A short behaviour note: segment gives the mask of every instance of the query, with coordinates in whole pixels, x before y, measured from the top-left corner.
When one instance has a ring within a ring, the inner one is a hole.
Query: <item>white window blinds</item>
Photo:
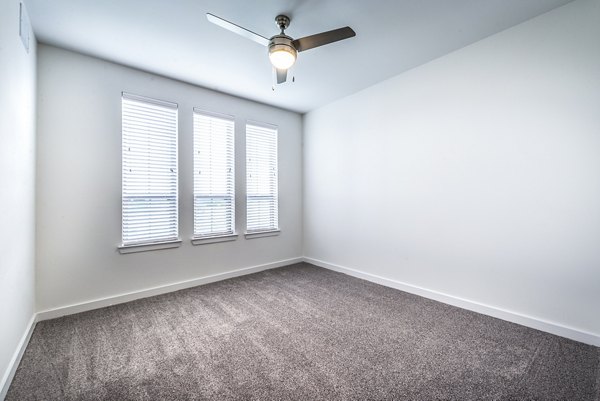
[[[233,117],[216,115],[194,109],[194,237],[198,238],[231,235],[235,230],[234,133],[234,122]]]
[[[278,230],[278,185],[277,142],[277,127],[252,123],[247,123],[246,128],[247,185],[247,233]]]
[[[176,104],[150,99],[134,95],[123,93],[122,98],[122,239],[125,246],[178,240],[178,181],[177,177],[178,157],[177,147],[178,119],[178,110]]]

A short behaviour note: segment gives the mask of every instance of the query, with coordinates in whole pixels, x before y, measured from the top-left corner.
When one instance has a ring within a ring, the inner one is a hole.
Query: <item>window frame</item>
[[[235,241],[238,237],[236,226],[236,171],[235,166],[236,162],[235,151],[235,131],[236,129],[235,116],[206,110],[194,106],[192,114],[192,146],[193,158],[192,162],[193,166],[192,198],[192,211],[193,215],[192,236],[191,241],[193,245],[198,245],[216,243],[220,242]],[[199,166],[196,165],[196,153],[198,150],[196,147],[196,115],[211,118],[219,119],[232,122],[231,153],[232,160],[228,161],[231,169],[230,176],[227,180],[231,179],[231,230],[224,232],[216,232],[205,235],[200,235],[196,233],[196,179],[196,171]]]
[[[122,91],[121,96],[121,242],[117,247],[120,253],[124,254],[162,249],[174,248],[181,245],[179,217],[179,112],[178,103],[166,101]],[[175,207],[174,211],[175,219],[175,236],[162,238],[152,238],[147,240],[131,241],[124,241],[125,237],[125,201],[126,197],[125,178],[125,155],[124,151],[126,142],[124,124],[124,107],[127,100],[161,107],[175,110],[174,135],[174,152],[175,162],[174,166],[175,188],[174,192],[162,194],[164,198],[172,198],[174,193],[175,199]]]
[[[279,222],[279,127],[275,125],[254,120],[247,120],[245,126],[245,149],[246,153],[245,157],[246,165],[246,217],[245,238],[249,239],[276,236],[280,234],[281,230]],[[263,229],[248,229],[249,217],[249,201],[251,197],[249,194],[249,176],[250,172],[249,165],[248,127],[253,126],[259,129],[264,129],[273,130],[275,135],[274,159],[275,165],[275,191],[274,195],[275,215],[276,226]]]

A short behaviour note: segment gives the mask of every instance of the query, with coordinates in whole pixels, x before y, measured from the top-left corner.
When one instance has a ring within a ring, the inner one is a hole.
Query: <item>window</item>
[[[277,127],[255,123],[247,123],[246,128],[247,185],[247,232],[250,236],[253,234],[278,232],[278,182],[277,159]]]
[[[121,249],[143,245],[180,242],[178,238],[178,181],[177,177],[178,157],[177,147],[178,119],[178,110],[176,104],[146,98],[131,94],[123,93],[122,98],[122,242]]]
[[[234,122],[233,117],[212,114],[194,109],[194,239],[216,237],[233,236],[235,231],[234,132]]]

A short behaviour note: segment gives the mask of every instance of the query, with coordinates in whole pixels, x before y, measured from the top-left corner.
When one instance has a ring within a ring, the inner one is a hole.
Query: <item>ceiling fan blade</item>
[[[235,33],[244,37],[252,40],[264,46],[268,46],[270,40],[262,36],[240,26],[228,21],[209,13],[206,14],[208,20],[213,23],[219,26]]]
[[[286,82],[287,76],[287,70],[285,69],[276,69],[277,84],[280,84]]]
[[[292,42],[296,50],[300,52],[349,38],[353,37],[357,34],[349,27],[345,27],[337,29],[297,39]]]

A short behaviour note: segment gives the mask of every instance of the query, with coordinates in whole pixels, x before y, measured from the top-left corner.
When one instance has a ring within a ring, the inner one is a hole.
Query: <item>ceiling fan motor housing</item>
[[[279,52],[284,52],[289,53],[294,61],[296,60],[297,56],[297,52],[296,48],[292,44],[293,39],[287,35],[282,34],[274,36],[270,39],[268,49],[271,60],[275,54]]]

